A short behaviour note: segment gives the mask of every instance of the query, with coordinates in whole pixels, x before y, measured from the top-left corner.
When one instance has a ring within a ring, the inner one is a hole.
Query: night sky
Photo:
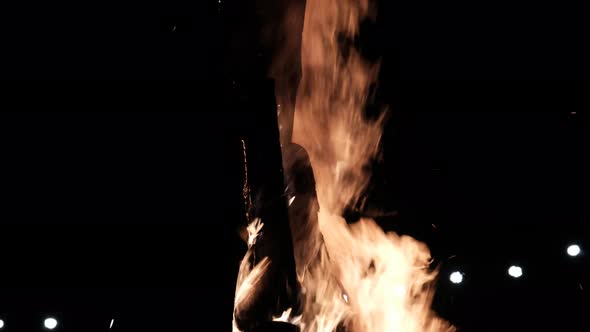
[[[0,134],[2,153],[0,245],[2,249],[0,277],[0,316],[9,331],[39,331],[43,317],[52,315],[60,320],[60,331],[108,331],[110,319],[115,319],[113,331],[229,331],[237,265],[245,249],[236,229],[243,220],[241,136],[264,130],[251,109],[260,104],[255,95],[269,93],[258,63],[257,21],[249,1],[215,1],[124,3],[2,3],[0,77],[11,80],[1,90]],[[589,87],[587,82],[569,80],[590,74],[583,43],[587,23],[574,3],[550,7],[524,2],[476,3],[384,3],[375,23],[363,24],[360,47],[367,56],[382,59],[382,71],[372,110],[385,105],[391,110],[383,141],[384,162],[374,165],[374,175],[368,195],[371,206],[398,214],[377,219],[384,228],[415,236],[428,244],[441,274],[434,309],[464,331],[585,330],[590,297],[588,206]],[[566,255],[566,245],[576,242],[582,247],[582,255],[572,258]],[[506,272],[510,265],[522,265],[524,276],[512,280]],[[456,270],[464,272],[464,283],[454,286],[447,277]],[[256,112],[273,112],[262,107]]]

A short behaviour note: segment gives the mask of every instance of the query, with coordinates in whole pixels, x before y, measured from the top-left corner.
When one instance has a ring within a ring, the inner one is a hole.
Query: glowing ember
[[[321,234],[293,238],[297,270],[304,296],[303,316],[292,319],[288,310],[275,320],[296,323],[303,332],[332,332],[342,329],[353,332],[424,332],[453,331],[453,327],[433,314],[431,307],[435,274],[430,268],[430,253],[425,245],[409,237],[385,232],[371,219],[363,219],[349,226],[341,216],[346,206],[361,199],[369,180],[366,166],[379,152],[384,116],[368,121],[363,114],[369,87],[375,82],[379,66],[367,63],[351,46],[342,52],[341,37],[353,39],[357,35],[359,22],[370,14],[368,0],[307,0],[302,45],[302,76],[297,94],[293,127],[293,141],[307,149],[313,168],[319,205],[318,226],[310,229]],[[247,298],[248,288],[256,287],[257,274],[269,263],[264,261],[251,271],[246,266],[240,271],[236,303]],[[304,251],[307,257],[297,257]],[[279,96],[289,93],[278,91]]]

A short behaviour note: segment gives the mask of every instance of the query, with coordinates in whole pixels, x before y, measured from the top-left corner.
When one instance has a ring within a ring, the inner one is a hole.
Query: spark
[[[112,329],[114,323],[114,319],[111,319],[109,329]]]
[[[288,203],[288,206],[292,206],[291,205],[295,199],[295,196],[294,196],[291,198],[290,199]]]

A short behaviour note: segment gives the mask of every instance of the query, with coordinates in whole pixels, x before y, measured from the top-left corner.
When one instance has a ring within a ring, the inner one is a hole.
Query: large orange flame
[[[305,299],[303,314],[299,317],[289,317],[290,311],[276,319],[298,324],[303,332],[333,332],[342,327],[349,332],[423,332],[454,331],[453,327],[435,315],[431,309],[435,273],[430,270],[430,254],[427,246],[409,237],[384,232],[372,219],[363,219],[349,226],[341,216],[345,206],[358,200],[366,189],[370,175],[366,170],[368,164],[379,152],[384,117],[369,121],[363,114],[370,86],[375,82],[379,66],[366,62],[354,48],[343,46],[339,40],[357,36],[360,21],[370,14],[369,0],[307,0],[301,53],[302,75],[297,92],[292,140],[307,150],[314,172],[319,206],[318,227],[314,228],[321,236],[294,237],[297,269]],[[311,263],[307,257],[297,257],[297,252],[306,252],[305,248],[317,248]],[[250,281],[242,284],[249,286],[266,264],[262,264],[249,274]]]

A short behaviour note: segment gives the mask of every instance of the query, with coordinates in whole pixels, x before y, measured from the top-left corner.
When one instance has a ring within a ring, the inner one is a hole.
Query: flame
[[[251,263],[255,252],[253,247],[262,231],[264,224],[259,218],[257,218],[249,224],[247,228],[248,234],[248,249],[240,264],[236,287],[234,303],[235,308],[239,307],[251,300],[251,295],[254,294],[253,290],[257,287],[261,287],[261,281],[263,275],[270,265],[270,262],[266,257],[253,267]],[[239,332],[234,316],[233,323],[233,332]]]
[[[357,35],[360,21],[370,16],[371,8],[368,0],[307,0],[305,14],[301,52],[302,74],[296,96],[292,140],[306,149],[313,167],[319,208],[317,227],[308,228],[317,233],[301,237],[293,237],[297,272],[302,288],[304,306],[302,316],[292,317],[290,309],[274,320],[297,324],[303,332],[334,332],[343,329],[348,332],[431,332],[454,331],[453,327],[435,315],[431,308],[436,272],[430,269],[430,252],[426,245],[410,237],[385,232],[371,219],[365,218],[349,226],[341,216],[345,207],[360,200],[371,177],[366,168],[379,152],[384,116],[369,121],[363,114],[370,88],[377,80],[378,64],[367,63],[352,46],[342,46],[341,39],[353,40]],[[243,301],[248,295],[248,287],[256,287],[256,280],[268,265],[264,260],[252,270],[246,265],[240,271],[236,301]],[[305,257],[297,257],[297,253],[309,253],[309,248],[313,248],[312,261]],[[288,95],[289,91],[278,91],[278,95]],[[283,57],[293,53],[282,52]],[[251,228],[260,231],[260,225]],[[290,62],[282,59],[281,63]]]
[[[297,264],[298,275],[306,277],[301,280],[306,299],[300,326],[304,332],[332,332],[342,325],[346,331],[363,332],[417,332],[454,331],[453,327],[435,315],[431,309],[436,273],[429,270],[430,254],[427,246],[409,237],[384,232],[372,219],[363,219],[349,226],[341,216],[345,207],[361,198],[370,178],[366,167],[379,152],[384,116],[369,121],[363,113],[370,87],[377,81],[378,64],[367,63],[352,46],[344,47],[338,40],[355,38],[358,34],[359,22],[372,14],[369,0],[307,0],[304,23],[301,55],[302,75],[296,98],[293,129],[293,141],[306,149],[313,167],[320,210],[318,218],[320,237],[308,237],[306,242],[294,243],[295,248],[314,246],[308,239],[324,239],[314,264]]]
[[[281,322],[290,323],[294,325],[300,325],[301,315],[296,316],[292,316],[291,311],[292,313],[292,311],[291,307],[282,313],[281,316],[275,317],[273,317],[273,321],[277,322]]]
[[[347,331],[363,332],[424,331],[453,331],[447,323],[435,317],[430,308],[433,294],[432,283],[436,275],[429,271],[430,256],[427,246],[407,236],[399,236],[394,233],[385,233],[372,219],[363,219],[357,223],[349,226],[341,217],[322,210],[319,215],[320,228],[324,239],[324,246],[318,262],[307,271],[306,277],[302,282],[306,292],[307,302],[301,318],[302,331],[325,332],[335,331],[339,325],[345,326]]]

